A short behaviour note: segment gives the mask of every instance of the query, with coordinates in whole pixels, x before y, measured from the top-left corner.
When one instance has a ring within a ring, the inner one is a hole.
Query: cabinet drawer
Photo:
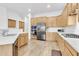
[[[15,28],[16,26],[16,21],[12,19],[8,19],[8,27],[11,28]]]
[[[71,52],[70,52],[66,46],[64,48],[63,55],[66,56],[72,56]]]
[[[77,51],[76,51],[66,42],[65,41],[65,45],[69,50],[73,56],[77,56]]]

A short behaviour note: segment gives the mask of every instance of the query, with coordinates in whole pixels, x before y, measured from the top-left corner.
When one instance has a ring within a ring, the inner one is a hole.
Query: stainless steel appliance
[[[79,38],[79,35],[75,34],[62,34],[64,37],[69,38]]]
[[[38,23],[37,26],[36,31],[37,35],[37,39],[40,40],[41,40],[45,41],[46,39],[46,27],[44,23]]]

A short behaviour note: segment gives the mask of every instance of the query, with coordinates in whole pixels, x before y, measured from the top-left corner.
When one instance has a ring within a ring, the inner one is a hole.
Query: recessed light
[[[47,5],[47,8],[50,8],[51,6],[52,5]]]
[[[31,12],[31,9],[28,9],[29,12]]]

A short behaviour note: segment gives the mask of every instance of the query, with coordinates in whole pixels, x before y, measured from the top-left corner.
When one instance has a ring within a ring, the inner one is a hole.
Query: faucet
[[[1,31],[3,31],[2,34],[4,36],[8,35],[6,33],[9,31],[5,29],[3,30]]]

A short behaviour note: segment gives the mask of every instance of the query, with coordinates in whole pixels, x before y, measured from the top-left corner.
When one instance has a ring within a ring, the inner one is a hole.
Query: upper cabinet
[[[38,23],[39,22],[44,22],[45,23],[47,27],[63,27],[72,26],[76,24],[76,20],[79,16],[79,13],[78,13],[77,9],[79,9],[79,4],[77,3],[67,3],[64,8],[63,13],[62,11],[61,15],[57,16],[45,17],[41,17],[33,18],[31,21],[31,25],[34,25]],[[78,17],[77,16],[78,14],[78,16]]]
[[[76,9],[78,9],[78,3],[68,3],[67,5],[68,15],[70,16],[78,14],[76,13]]]
[[[55,27],[56,25],[56,17],[54,16],[50,17],[48,17],[47,21],[46,19],[47,23],[46,22],[47,26],[48,27]]]
[[[24,22],[20,21],[19,22],[19,28],[21,29],[22,28],[23,30],[24,26]]]
[[[48,17],[35,17],[37,18],[32,18],[31,21],[31,25],[35,25],[40,22],[42,22],[46,24],[47,26],[48,19],[47,21]]]
[[[8,19],[8,28],[16,28],[16,20],[10,19]]]
[[[78,10],[77,12],[78,7],[78,3],[69,3],[67,4],[68,16],[68,25],[75,25],[76,23],[76,21],[78,17],[77,18],[78,12],[77,14]]]
[[[65,19],[61,16],[57,16],[56,25],[58,27],[62,27],[67,26],[67,19]]]
[[[32,18],[31,21],[31,25],[36,25],[40,20],[37,18]]]
[[[79,9],[78,11],[78,23],[79,21]],[[79,2],[78,4],[78,10],[79,8]]]
[[[68,16],[68,26],[73,25],[77,24],[76,23],[76,15],[72,15],[74,16]]]

